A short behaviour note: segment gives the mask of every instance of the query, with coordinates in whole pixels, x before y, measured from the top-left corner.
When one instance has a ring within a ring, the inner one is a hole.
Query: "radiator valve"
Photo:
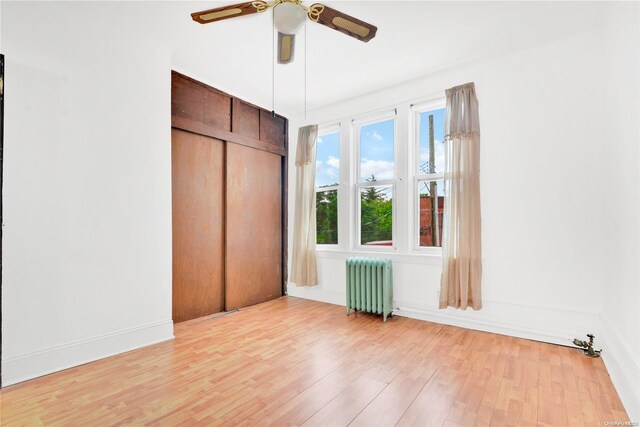
[[[598,350],[594,350],[593,345],[595,336],[592,334],[586,334],[590,341],[585,341],[577,339],[577,338],[573,340],[573,344],[583,349],[584,354],[590,357],[600,357],[600,352],[601,354],[602,349]]]

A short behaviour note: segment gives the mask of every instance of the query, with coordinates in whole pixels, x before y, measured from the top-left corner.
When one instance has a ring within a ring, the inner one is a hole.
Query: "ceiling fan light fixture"
[[[276,28],[280,33],[292,35],[298,31],[304,23],[307,17],[307,12],[302,7],[295,3],[291,2],[283,2],[274,7],[273,14],[274,12],[274,20]]]

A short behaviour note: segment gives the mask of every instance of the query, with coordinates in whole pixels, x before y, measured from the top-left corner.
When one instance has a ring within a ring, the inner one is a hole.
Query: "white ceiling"
[[[378,26],[377,36],[367,44],[318,24],[308,23],[306,48],[303,28],[296,39],[296,61],[292,64],[275,66],[276,111],[288,115],[304,109],[305,53],[307,51],[307,104],[310,109],[400,83],[454,65],[489,56],[497,55],[586,31],[600,25],[602,2],[505,2],[333,1],[323,3]],[[174,68],[189,74],[214,86],[267,108],[271,108],[272,90],[272,50],[271,13],[246,16],[205,25],[191,21],[191,12],[233,3],[228,2],[212,1],[77,2],[40,4],[37,8],[67,8],[70,14],[114,27],[121,31],[155,40],[172,51]],[[17,19],[28,28],[36,19],[33,15],[26,21],[15,15],[20,8],[4,8],[3,21]]]

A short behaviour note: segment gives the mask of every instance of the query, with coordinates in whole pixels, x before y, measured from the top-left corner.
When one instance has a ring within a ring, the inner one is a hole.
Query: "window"
[[[441,92],[426,98],[420,104],[400,103],[384,110],[356,117],[344,117],[330,126],[320,126],[317,143],[316,186],[317,241],[319,250],[334,253],[352,252],[357,255],[376,253],[428,256],[440,256],[443,236],[443,222],[445,210],[445,183],[444,179],[445,153],[444,135],[445,129],[445,94]]]
[[[338,244],[338,194],[340,175],[340,134],[338,129],[333,128],[326,130],[318,136],[316,143],[317,147],[316,172],[316,216],[317,244],[330,244],[334,245]]]
[[[417,241],[416,247],[420,248],[429,247],[442,247],[442,235],[444,204],[444,158],[445,154],[444,139],[445,109],[440,105],[431,105],[421,108],[414,108],[417,141],[416,172],[415,178],[417,203]]]
[[[379,246],[386,247],[393,246],[394,222],[395,160],[394,144],[395,135],[395,114],[380,118],[375,121],[355,124],[356,140],[358,144],[358,156],[357,160],[358,168],[356,191],[358,203],[357,224],[359,245],[371,247]]]

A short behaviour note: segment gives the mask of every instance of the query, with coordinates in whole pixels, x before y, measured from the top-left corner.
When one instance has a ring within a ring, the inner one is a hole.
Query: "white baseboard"
[[[599,315],[594,313],[497,301],[484,300],[482,310],[475,311],[471,309],[461,310],[451,308],[445,309],[440,309],[436,306],[419,305],[411,302],[394,300],[394,315],[402,316],[444,324],[544,342],[568,346],[574,345],[570,342],[577,337],[586,339],[586,333],[592,333],[599,337],[601,326]]]
[[[173,324],[172,319],[132,328],[118,331],[46,349],[40,351],[7,358],[2,360],[2,387],[7,386],[52,373],[153,344],[173,339]]]
[[[394,315],[489,332],[561,345],[570,346],[572,338],[586,339],[586,333],[593,333],[598,338],[602,329],[600,316],[596,313],[495,301],[483,301],[483,309],[478,311],[470,309],[465,311],[453,309],[440,310],[437,305],[417,304],[413,302],[393,299]],[[292,296],[345,306],[345,297],[343,293],[328,291],[318,287],[298,287],[289,284],[288,294]]]
[[[604,336],[604,348],[602,356],[613,384],[626,410],[630,420],[640,422],[640,363],[639,356],[634,354],[625,340],[620,337],[617,331],[604,316],[602,320]]]
[[[287,288],[287,295],[289,296],[312,300],[337,305],[345,306],[345,297],[344,293],[328,291],[317,287],[300,287],[290,283]]]

